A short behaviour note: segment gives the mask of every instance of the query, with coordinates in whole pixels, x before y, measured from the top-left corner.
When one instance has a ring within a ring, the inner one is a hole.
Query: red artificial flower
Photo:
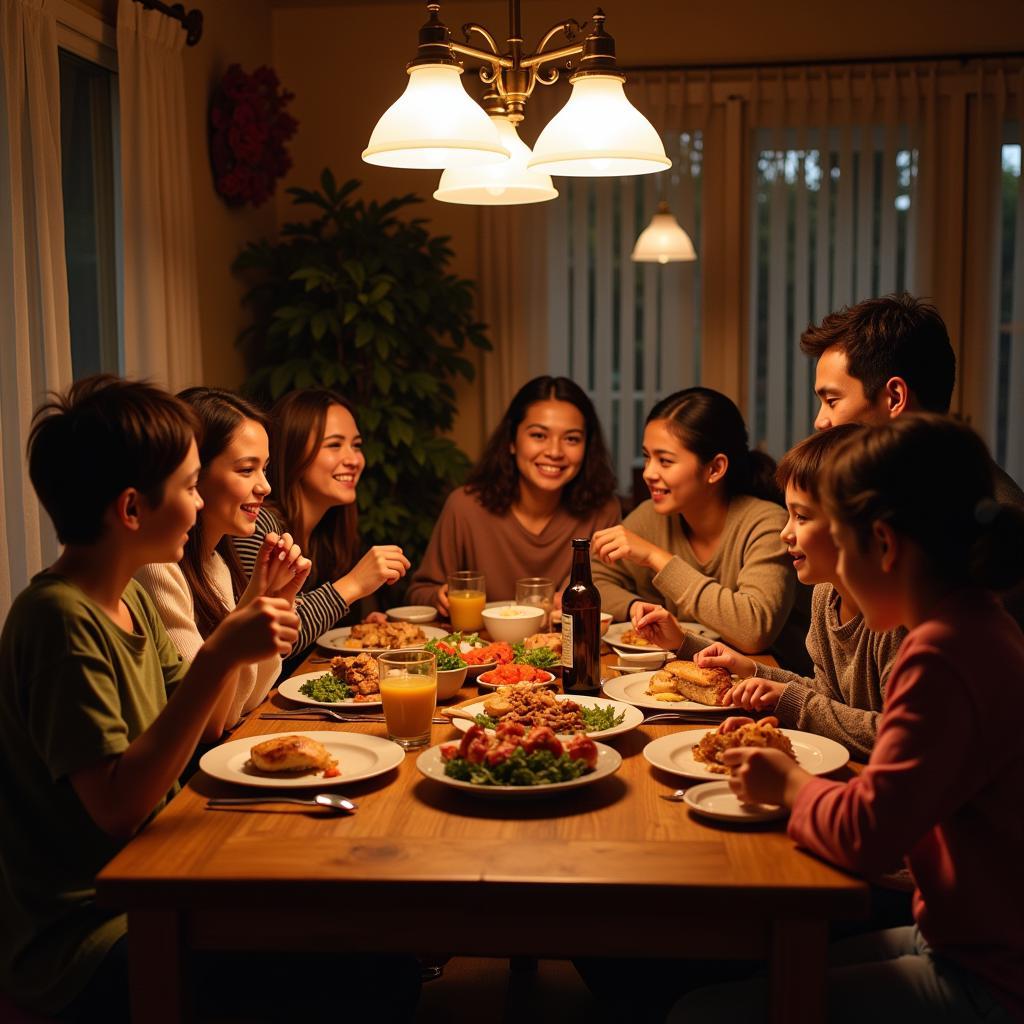
[[[211,100],[210,111],[210,154],[216,190],[232,205],[247,203],[258,206],[271,197],[277,180],[291,168],[292,162],[284,143],[296,133],[297,121],[283,110],[295,95],[283,89],[274,70],[264,65],[248,75],[238,64],[233,64],[226,71]]]

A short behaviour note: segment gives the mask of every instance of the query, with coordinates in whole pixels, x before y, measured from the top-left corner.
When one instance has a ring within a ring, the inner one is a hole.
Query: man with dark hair
[[[867,300],[826,315],[819,325],[810,324],[800,337],[801,351],[816,358],[815,391],[821,404],[814,426],[819,430],[848,423],[878,424],[907,412],[948,413],[955,379],[955,356],[944,322],[935,307],[904,293]],[[1024,492],[1005,471],[993,461],[992,470],[997,501],[1024,507]],[[1006,607],[1024,628],[1024,594],[1003,595]]]

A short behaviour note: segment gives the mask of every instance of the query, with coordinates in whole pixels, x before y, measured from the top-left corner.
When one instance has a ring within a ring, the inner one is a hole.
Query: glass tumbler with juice
[[[419,650],[389,652],[378,656],[379,684],[388,738],[408,750],[426,745],[430,742],[432,719],[436,705],[437,690],[436,679],[436,658],[431,652]]]
[[[482,613],[486,603],[486,597],[483,574],[473,571],[461,571],[448,576],[449,615],[453,631],[472,632],[481,629],[483,625]]]

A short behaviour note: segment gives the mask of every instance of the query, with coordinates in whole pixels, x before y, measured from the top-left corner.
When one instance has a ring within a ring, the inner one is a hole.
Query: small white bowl
[[[437,683],[437,701],[449,700],[457,694],[466,679],[467,666],[448,670],[440,670],[436,671]]]
[[[493,640],[515,643],[538,631],[544,617],[544,610],[538,606],[514,605],[483,609],[482,615],[485,629]]]
[[[665,661],[674,656],[671,652],[660,650],[649,653],[629,653],[616,649],[619,662],[623,665],[635,666],[637,670],[661,667]]]
[[[437,610],[431,606],[403,606],[390,609],[386,613],[388,618],[394,621],[413,623],[425,623],[430,622],[437,618],[438,614]]]

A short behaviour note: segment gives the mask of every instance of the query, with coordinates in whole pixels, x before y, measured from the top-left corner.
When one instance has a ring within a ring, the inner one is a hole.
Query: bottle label
[[[573,619],[571,614],[562,614],[562,666],[565,668],[573,668]]]

